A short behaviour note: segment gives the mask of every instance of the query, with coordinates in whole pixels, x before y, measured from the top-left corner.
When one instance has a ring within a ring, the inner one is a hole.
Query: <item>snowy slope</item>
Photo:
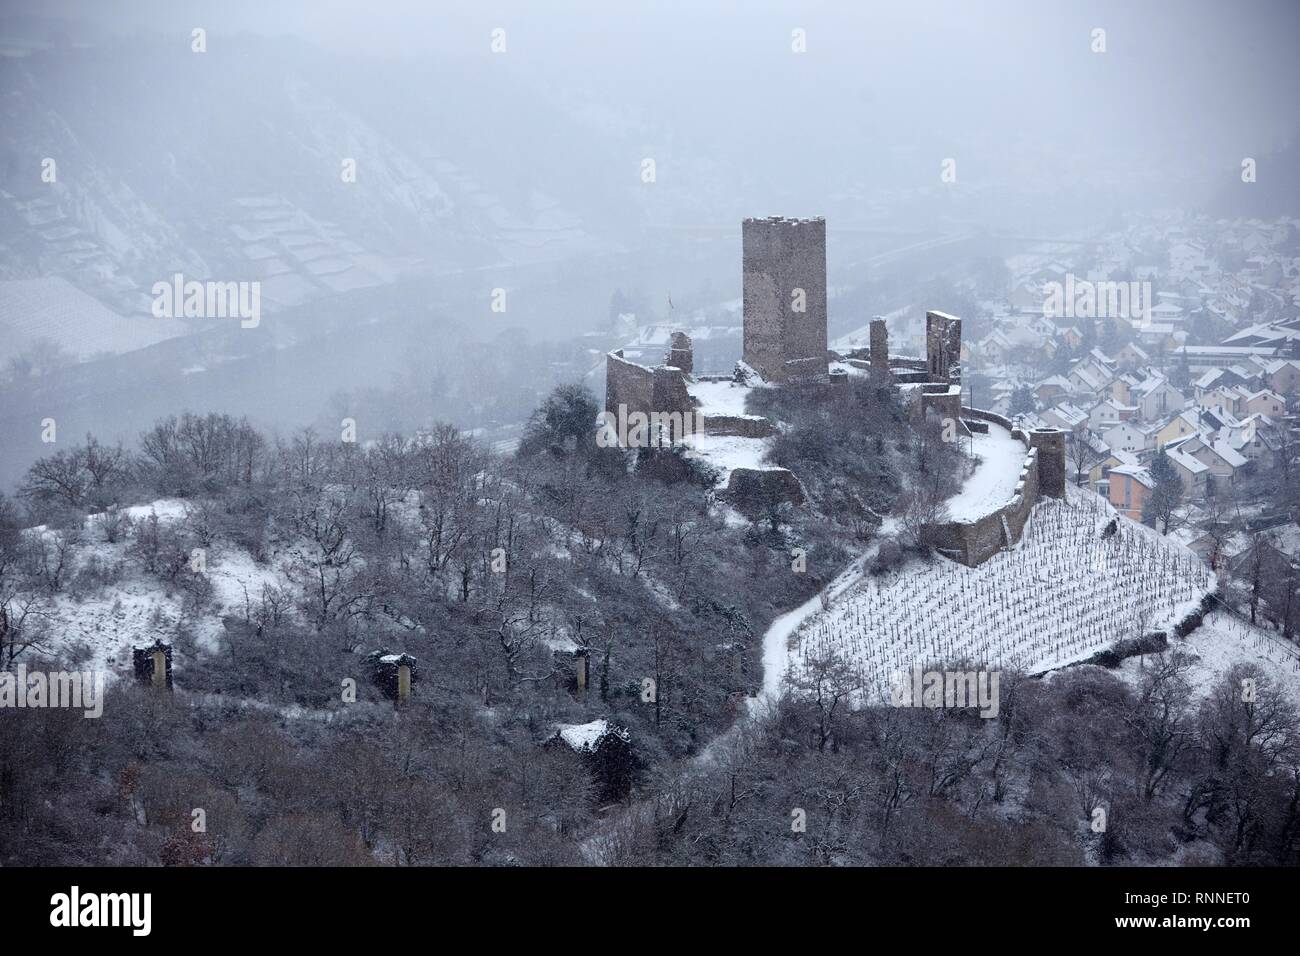
[[[131,647],[161,638],[171,640],[181,628],[192,634],[202,652],[216,651],[225,615],[243,616],[249,602],[257,603],[264,584],[283,587],[288,583],[282,570],[292,553],[280,554],[268,564],[258,564],[245,550],[216,541],[206,554],[207,574],[213,586],[212,602],[197,613],[186,611],[181,589],[169,589],[157,577],[147,573],[131,553],[134,530],[114,544],[107,541],[98,514],[88,517],[65,580],[70,583],[76,573],[93,565],[121,569],[116,580],[84,593],[73,593],[68,585],[52,597],[43,621],[46,636],[36,650],[52,658],[67,661],[75,658],[80,666],[120,673],[130,665]],[[186,505],[178,499],[162,499],[153,503],[121,509],[125,515],[137,523],[155,515],[162,524],[183,520]],[[49,536],[59,534],[42,527],[29,529],[25,534]]]
[[[1300,701],[1300,650],[1277,634],[1252,625],[1246,620],[1226,611],[1218,610],[1207,615],[1204,624],[1183,641],[1171,640],[1171,647],[1188,655],[1194,662],[1188,675],[1194,697],[1198,699],[1208,694],[1218,681],[1236,664],[1251,664],[1259,667],[1270,680],[1293,700]],[[1143,659],[1138,657],[1125,660],[1119,669],[1122,675],[1136,683],[1142,677]]]
[[[1021,543],[973,569],[948,560],[916,561],[883,578],[861,577],[825,610],[808,617],[792,638],[791,666],[805,666],[807,657],[833,653],[846,660],[858,676],[868,700],[882,700],[896,674],[917,665],[967,660],[992,667],[1014,667],[1037,673],[1086,658],[1121,639],[1169,628],[1193,610],[1215,581],[1192,552],[1122,517],[1117,534],[1103,540],[1102,531],[1115,513],[1101,498],[1072,488],[1066,501],[1045,501],[1036,506]]]

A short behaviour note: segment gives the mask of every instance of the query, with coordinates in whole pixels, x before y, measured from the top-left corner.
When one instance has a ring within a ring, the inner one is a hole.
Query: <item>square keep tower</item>
[[[743,360],[769,381],[780,382],[826,376],[828,371],[827,350],[827,292],[825,219],[768,218],[744,220],[742,226],[743,298]]]

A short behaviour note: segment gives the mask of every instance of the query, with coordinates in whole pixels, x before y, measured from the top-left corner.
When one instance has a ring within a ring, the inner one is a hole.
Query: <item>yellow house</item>
[[[1111,469],[1121,466],[1135,466],[1139,463],[1137,456],[1123,451],[1111,450],[1104,458],[1091,466],[1087,474],[1088,487],[1097,492],[1099,482],[1108,477]]]
[[[1156,431],[1155,437],[1156,441],[1156,448],[1160,448],[1171,442],[1190,435],[1195,434],[1199,431],[1195,418],[1187,413],[1180,413],[1172,418],[1169,422]]]

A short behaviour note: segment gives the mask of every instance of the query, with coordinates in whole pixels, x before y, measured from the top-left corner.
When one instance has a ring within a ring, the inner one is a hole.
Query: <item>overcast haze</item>
[[[218,911],[227,935],[279,922],[303,945],[357,926],[368,945],[428,922],[429,882],[406,867],[724,868],[728,901],[738,867],[854,868],[844,890],[927,945],[978,916],[982,945],[1121,927],[1262,928],[1295,892],[1257,893],[1243,871],[1300,866],[1300,1],[1292,0],[520,0],[0,0],[0,872],[5,917],[55,929],[123,922],[185,949]],[[610,877],[597,893],[556,882],[491,898],[530,937],[620,946],[636,903],[659,902]],[[187,885],[181,869],[293,867],[264,889],[239,876]],[[321,916],[309,868],[327,868],[334,910]],[[754,917],[713,906],[735,944]]]
[[[666,320],[670,296],[678,309],[715,308],[739,295],[739,220],[773,214],[827,217],[832,332],[862,323],[870,284],[916,282],[977,258],[1022,252],[987,237],[1062,238],[1164,207],[1234,216],[1296,214],[1295,159],[1298,5],[1274,3],[612,3],[74,2],[4,3],[0,178],[22,210],[0,224],[0,278],[68,283],[11,287],[9,312],[29,315],[26,295],[87,315],[71,292],[88,296],[128,324],[97,323],[95,336],[69,332],[76,358],[119,356],[58,373],[69,380],[43,397],[26,388],[18,399],[51,405],[73,427],[128,441],[154,416],[175,406],[212,405],[285,429],[330,419],[352,392],[416,382],[426,393],[421,414],[447,415],[466,427],[512,429],[553,378],[585,373],[576,335],[603,328],[620,309],[643,323]],[[157,323],[151,313],[153,283],[177,273],[211,280],[261,280],[266,318],[257,329]],[[441,367],[453,341],[494,342],[504,395],[454,384],[465,363]],[[24,424],[31,410],[12,403],[0,426],[14,441],[0,484],[12,484],[39,448]],[[556,352],[520,355],[537,366],[525,375],[505,355],[527,341],[551,342]],[[390,399],[379,423],[411,428],[409,397]],[[12,318],[5,360],[50,330],[17,330]],[[906,267],[879,257],[937,242],[925,260]],[[1258,161],[1258,182],[1250,192],[1236,188],[1244,156]],[[494,288],[510,289],[509,310],[485,311]],[[41,182],[44,159],[57,161],[58,182]],[[194,28],[206,30],[206,53],[190,51]],[[356,161],[356,182],[340,182],[340,163]],[[140,351],[139,346],[181,330],[189,334]]]

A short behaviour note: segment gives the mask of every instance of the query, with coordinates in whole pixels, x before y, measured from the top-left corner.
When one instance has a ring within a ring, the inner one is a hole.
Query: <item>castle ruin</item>
[[[936,311],[926,311],[926,324],[927,369],[933,380],[951,384],[960,384],[961,320],[945,313]]]
[[[922,535],[938,552],[972,567],[1019,541],[1033,505],[1044,495],[1061,499],[1065,494],[1065,433],[1057,429],[1022,430],[1001,416],[961,405],[961,319],[940,311],[926,311],[925,357],[890,356],[886,320],[877,316],[870,323],[869,347],[841,354],[828,349],[825,219],[768,218],[743,221],[743,355],[733,379],[738,385],[811,385],[810,400],[816,400],[817,388],[835,389],[846,385],[851,375],[889,376],[919,417],[940,422],[947,440],[959,440],[1000,427],[1024,446],[1025,454],[1010,500],[990,513],[930,525]],[[620,349],[607,354],[605,420],[637,412],[651,421],[651,434],[673,444],[695,435],[761,440],[775,433],[776,423],[731,409],[705,415],[701,424],[694,388],[726,386],[730,378],[694,378],[692,341],[684,331],[673,332],[662,364],[651,368],[628,360]],[[805,501],[797,475],[757,460],[753,466],[731,467],[724,492],[747,513]]]

